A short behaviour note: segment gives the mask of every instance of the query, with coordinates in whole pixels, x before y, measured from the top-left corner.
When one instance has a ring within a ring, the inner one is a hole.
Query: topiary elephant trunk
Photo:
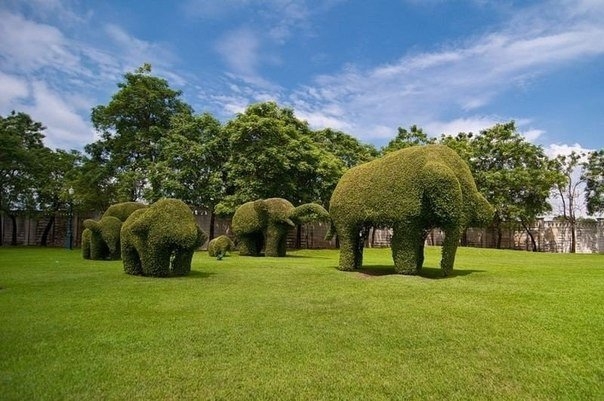
[[[259,256],[264,246],[266,256],[281,257],[286,256],[287,238],[287,233],[290,228],[297,225],[317,220],[329,220],[329,214],[323,207],[315,203],[310,203],[295,207],[286,199],[278,198],[269,198],[271,199],[259,200],[245,203],[236,210],[232,220],[232,228],[239,241],[239,251],[241,256]]]

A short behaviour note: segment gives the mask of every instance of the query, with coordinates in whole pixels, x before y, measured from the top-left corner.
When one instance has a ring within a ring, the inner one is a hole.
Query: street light
[[[73,249],[73,232],[72,228],[73,224],[73,200],[74,190],[71,186],[68,190],[69,197],[68,202],[68,218],[67,231],[68,249],[71,250]]]

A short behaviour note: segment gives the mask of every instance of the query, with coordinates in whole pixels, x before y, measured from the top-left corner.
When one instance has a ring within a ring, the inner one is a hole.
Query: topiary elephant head
[[[147,208],[138,210],[131,214],[124,223],[121,230],[121,242],[122,256],[125,272],[129,274],[159,277],[187,275],[190,271],[193,253],[206,240],[207,236],[198,226],[194,216],[189,207],[182,201],[175,199],[161,199]]]
[[[322,207],[314,202],[295,207],[286,199],[278,198],[267,199],[249,202],[242,205],[236,210],[232,220],[233,231],[239,240],[239,247],[240,255],[249,256],[258,256],[264,246],[266,256],[274,256],[281,257],[286,255],[287,233],[290,227],[316,220],[329,220],[329,213]]]
[[[146,205],[136,202],[125,202],[112,205],[106,210],[100,220],[87,219],[83,223],[85,228],[82,233],[82,254],[84,259],[100,260],[109,259],[119,259],[121,255],[120,242],[120,232],[123,222],[136,210],[147,207]]]

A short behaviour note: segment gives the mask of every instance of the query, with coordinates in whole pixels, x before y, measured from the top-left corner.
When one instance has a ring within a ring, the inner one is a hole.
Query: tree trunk
[[[51,229],[54,223],[55,219],[55,214],[53,214],[50,218],[46,225],[40,240],[40,246],[47,246],[48,236]]]
[[[538,250],[537,245],[535,239],[528,226],[525,222],[521,220],[521,224],[527,233],[531,241],[532,246],[532,250],[533,252],[537,252]]]
[[[570,223],[571,227],[571,244],[570,253],[576,253],[576,222],[572,220],[571,221]]]
[[[16,246],[17,244],[17,229],[16,216],[12,215],[8,216],[11,218],[12,224],[12,231],[11,244],[12,246]]]
[[[215,232],[215,215],[213,211],[213,208],[211,208],[210,211],[210,219],[209,236],[208,240],[211,241],[213,238],[214,240]]]
[[[503,234],[501,227],[501,226],[498,225],[497,228],[497,236],[496,249],[501,249],[502,238]]]
[[[371,248],[375,247],[376,228],[375,226],[373,227],[372,228],[372,236],[370,246]]]

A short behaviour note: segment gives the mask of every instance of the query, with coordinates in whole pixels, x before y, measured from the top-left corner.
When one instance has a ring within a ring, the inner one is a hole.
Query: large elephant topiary
[[[269,198],[271,199],[259,200],[245,203],[236,210],[232,220],[232,228],[239,241],[239,254],[245,256],[258,256],[264,247],[266,256],[274,256],[281,257],[286,255],[287,233],[290,227],[315,220],[327,220],[329,216],[328,212],[321,206],[314,203],[310,203],[295,207],[286,199],[278,198]]]
[[[343,175],[332,194],[329,213],[332,219],[332,229],[329,236],[337,232],[340,239],[340,257],[339,268],[344,271],[362,267],[362,259],[364,234],[369,226],[387,226],[393,228],[392,251],[396,272],[404,274],[417,274],[423,265],[425,238],[430,229],[440,227],[445,233],[441,264],[444,275],[448,275],[453,268],[457,248],[461,234],[466,227],[487,225],[494,215],[494,209],[478,191],[468,166],[452,149],[441,145],[428,145],[407,148],[389,154],[379,159],[352,168]]]
[[[136,210],[147,207],[146,205],[136,202],[125,202],[112,205],[108,208],[99,220],[88,219],[83,222],[85,228],[82,233],[82,254],[85,259],[99,260],[110,259],[119,259],[121,255],[120,242],[120,232],[123,222]]]
[[[137,210],[128,217],[121,228],[121,246],[124,269],[127,274],[161,277],[187,275],[191,269],[191,262],[194,252],[207,238],[206,234],[200,229],[190,208],[182,201],[175,199],[163,199],[154,203],[147,208]]]

